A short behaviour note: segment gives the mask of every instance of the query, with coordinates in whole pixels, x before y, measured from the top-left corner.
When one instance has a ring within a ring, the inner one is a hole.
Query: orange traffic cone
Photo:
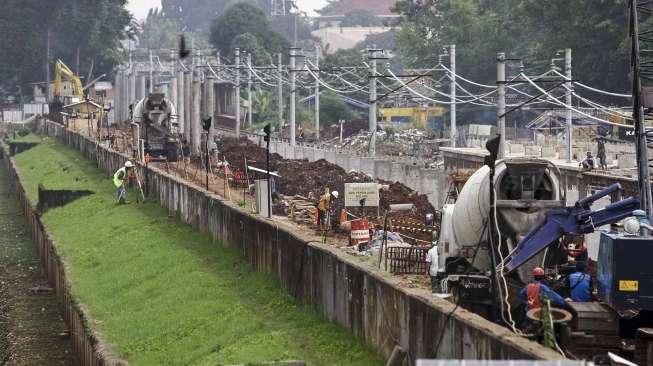
[[[347,219],[346,209],[342,208],[340,214],[339,221],[341,224],[348,220]]]

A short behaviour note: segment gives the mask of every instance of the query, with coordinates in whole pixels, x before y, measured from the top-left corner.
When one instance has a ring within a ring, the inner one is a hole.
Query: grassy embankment
[[[288,359],[302,359],[313,365],[367,365],[382,364],[382,359],[337,325],[324,321],[315,311],[296,305],[290,296],[283,292],[271,276],[254,272],[236,250],[212,243],[209,237],[172,218],[157,203],[135,204],[118,206],[114,204],[114,188],[110,180],[78,152],[44,138],[38,146],[15,156],[21,175],[31,201],[36,201],[38,184],[42,183],[48,188],[76,188],[93,190],[95,194],[77,200],[62,207],[49,210],[43,216],[44,223],[52,233],[67,263],[75,294],[89,310],[96,326],[116,352],[135,365],[150,364],[195,364],[206,365],[259,362]]]

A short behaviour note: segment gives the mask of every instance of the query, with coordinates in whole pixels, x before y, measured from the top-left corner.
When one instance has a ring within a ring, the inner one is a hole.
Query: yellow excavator
[[[72,85],[73,89],[73,96],[79,97],[81,101],[84,95],[83,88],[80,78],[64,63],[58,59],[55,64],[54,94],[55,100],[61,100],[63,97],[63,86],[62,79],[64,78],[69,81]]]
[[[84,89],[80,79],[64,62],[59,59],[55,62],[54,71],[55,71],[53,97],[49,104],[49,118],[54,121],[61,123],[63,123],[63,118],[61,112],[63,112],[63,106],[73,102],[73,98],[78,98],[80,102],[84,100]],[[64,88],[63,81],[69,81],[72,86],[72,93],[66,93],[64,96]]]

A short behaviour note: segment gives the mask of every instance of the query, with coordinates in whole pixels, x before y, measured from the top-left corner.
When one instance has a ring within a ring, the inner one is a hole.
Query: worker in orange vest
[[[545,277],[545,273],[543,269],[539,267],[533,269],[532,273],[534,281],[523,288],[519,294],[520,299],[525,306],[527,311],[533,309],[542,307],[542,299],[545,294],[553,305],[564,306],[565,302],[564,298],[548,287],[543,281]]]

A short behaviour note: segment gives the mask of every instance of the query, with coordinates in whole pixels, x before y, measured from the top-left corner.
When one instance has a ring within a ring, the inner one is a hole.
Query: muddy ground
[[[40,272],[36,248],[27,234],[25,221],[13,191],[9,186],[7,172],[3,164],[0,164],[0,365],[74,365],[79,364],[72,353],[70,338],[54,293]]]

